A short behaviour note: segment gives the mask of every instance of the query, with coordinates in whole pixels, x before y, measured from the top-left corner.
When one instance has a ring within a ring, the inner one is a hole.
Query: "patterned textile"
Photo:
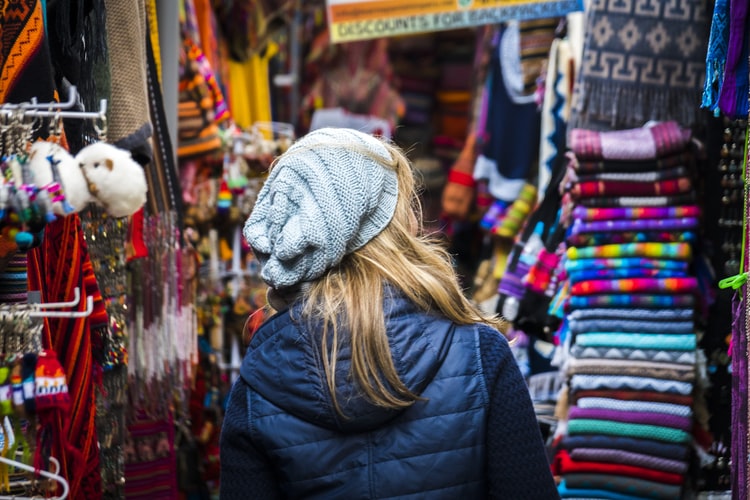
[[[566,436],[562,438],[559,444],[559,448],[570,450],[571,457],[573,450],[579,449],[590,449],[595,448],[612,449],[664,458],[671,460],[683,462],[687,460],[689,448],[683,444],[666,443],[643,439],[636,438],[598,435],[579,435],[575,436]]]
[[[582,175],[576,174],[574,169],[575,181],[580,182],[613,181],[646,182],[654,182],[667,179],[681,178],[690,176],[690,172],[685,166],[679,166],[674,168],[641,172],[623,172],[615,170],[598,173],[586,174]]]
[[[573,419],[568,422],[568,431],[570,435],[587,434],[600,434],[651,439],[674,443],[685,443],[690,441],[691,437],[690,433],[677,429],[655,425],[628,423],[594,419]]]
[[[618,2],[593,0],[586,21],[586,37],[571,121],[572,126],[591,128],[618,128],[637,127],[650,120],[675,120],[687,127],[697,123],[699,112],[697,105],[703,87],[708,29],[707,0],[679,0],[653,3],[647,0],[629,0]]]
[[[620,449],[604,448],[575,448],[570,451],[571,458],[578,461],[592,461],[612,463],[619,463],[631,465],[639,465],[652,469],[681,474],[685,474],[687,470],[687,462],[680,460],[676,460],[658,457],[648,454],[624,451]]]
[[[626,401],[610,398],[585,397],[577,400],[576,406],[582,408],[603,408],[624,411],[639,411],[659,413],[664,413],[684,417],[688,417],[692,416],[692,407],[685,405],[678,405],[669,403],[665,403],[642,401]]]
[[[579,175],[583,175],[604,172],[648,172],[670,168],[682,165],[691,165],[695,160],[691,153],[684,151],[660,158],[647,160],[582,160],[573,156],[570,164]]]
[[[586,347],[575,344],[571,346],[571,356],[578,359],[590,358],[599,359],[617,359],[655,361],[667,363],[688,364],[694,364],[696,360],[695,352],[630,348],[598,347]]]
[[[127,480],[125,484],[125,498],[132,499],[179,498],[177,487],[177,463],[174,450],[175,431],[172,419],[162,416],[149,416],[144,412],[140,412],[128,426],[128,436],[125,449],[125,473]]]
[[[692,424],[692,419],[687,417],[649,412],[629,412],[600,408],[581,408],[577,406],[570,407],[568,418],[572,421],[575,419],[593,419],[617,422],[652,425],[658,425],[675,429],[680,429],[684,431],[690,431]]]
[[[563,474],[572,473],[599,473],[638,478],[654,481],[666,484],[673,484],[677,485],[682,484],[684,478],[678,474],[667,472],[654,470],[643,467],[621,464],[598,463],[594,462],[576,461],[572,459],[567,451],[561,451],[555,459],[555,466],[558,471]]]
[[[728,45],[723,84],[719,91],[719,100],[718,107],[724,114],[732,118],[748,117],[748,58],[750,39],[748,32],[750,25],[750,16],[748,12],[750,8],[746,0],[729,0],[729,22]]]
[[[696,347],[696,337],[692,334],[673,334],[669,335],[657,334],[613,333],[584,333],[576,336],[576,343],[585,347],[591,346],[598,347],[619,347],[664,350],[694,350]]]
[[[676,121],[666,121],[651,126],[601,132],[588,129],[574,128],[569,133],[569,146],[577,161],[588,160],[654,160],[658,158],[670,156],[684,151],[689,143],[692,133],[687,129],[683,129]],[[599,0],[595,4],[604,3]]]
[[[719,92],[723,85],[724,75],[729,37],[729,0],[715,0],[711,25],[706,60],[706,75],[701,106],[713,111],[717,110]]]
[[[666,403],[689,406],[693,404],[693,399],[692,395],[687,395],[654,391],[642,390],[616,389],[617,390],[607,389],[593,389],[589,390],[580,390],[571,394],[571,402],[575,403],[579,399],[591,397],[601,397],[617,399],[625,401],[642,401]]]
[[[575,374],[570,379],[569,385],[572,392],[577,390],[610,389],[616,390],[620,389],[631,390],[648,390],[686,395],[691,394],[693,390],[693,383],[660,379],[650,377],[630,376],[582,375]]]
[[[697,205],[662,207],[644,207],[622,208],[589,208],[578,205],[573,209],[572,216],[575,219],[585,221],[633,220],[654,219],[697,218],[701,213],[700,209]]]
[[[574,220],[571,230],[573,234],[589,232],[609,232],[638,231],[652,231],[656,230],[669,231],[683,231],[696,228],[699,223],[697,218],[693,217],[683,217],[679,218],[641,219],[609,220],[600,220],[587,222],[577,219]]]
[[[654,311],[650,311],[646,309],[615,309],[594,308],[585,310],[578,310],[571,312],[567,318],[577,320],[589,318],[646,318],[650,321],[663,320],[661,321],[684,320],[688,320],[693,318],[694,312],[691,308],[671,309],[667,309]]]
[[[655,481],[650,481],[638,478],[630,477],[626,478],[614,474],[585,473],[581,474],[567,474],[565,477],[566,484],[571,488],[602,489],[637,496],[656,499],[672,500],[680,497],[681,493],[681,486],[677,485],[668,485]]]
[[[638,182],[626,181],[593,181],[579,182],[574,185],[570,191],[574,198],[606,197],[613,196],[663,196],[676,195],[690,191],[692,188],[692,183],[689,177],[682,177],[675,179],[666,179],[655,182],[649,181]]]
[[[569,330],[574,333],[599,332],[622,332],[645,333],[693,333],[695,329],[695,325],[693,321],[651,321],[644,319],[638,319],[608,318],[604,319],[596,318],[589,318],[585,319],[569,319]]]
[[[670,196],[628,196],[583,198],[579,200],[579,204],[589,207],[661,207],[688,204],[696,202],[696,197],[694,193],[688,193]]]
[[[686,271],[688,268],[688,263],[682,260],[675,260],[656,258],[643,258],[636,257],[632,258],[581,258],[573,260],[567,260],[564,265],[566,271],[570,272],[574,271],[591,269],[604,270],[614,268],[625,268],[660,269]]]
[[[604,245],[609,244],[627,244],[647,242],[652,243],[694,243],[697,239],[696,233],[691,231],[631,231],[629,232],[600,232],[571,234],[565,240],[569,247],[587,247]]]
[[[588,280],[601,279],[608,279],[631,278],[641,277],[662,278],[685,276],[685,272],[683,271],[656,269],[645,269],[634,267],[635,268],[609,269],[596,269],[572,271],[568,272],[567,276],[571,283],[575,283]]]
[[[626,377],[636,377],[667,381],[673,381],[693,383],[695,378],[694,368],[686,365],[675,365],[671,366],[661,363],[640,362],[642,366],[635,361],[625,361],[586,359],[581,362],[570,361],[565,374],[576,376]],[[656,364],[661,366],[652,366]]]
[[[66,374],[71,402],[70,417],[67,422],[56,421],[52,423],[57,441],[53,446],[53,453],[60,461],[62,475],[68,479],[70,487],[70,498],[99,498],[101,494],[101,479],[99,465],[99,453],[95,423],[95,390],[100,381],[100,370],[96,366],[92,351],[95,328],[107,328],[106,311],[97,286],[78,216],[74,214],[46,225],[44,241],[40,247],[29,253],[29,289],[41,290],[43,303],[71,300],[74,287],[80,287],[82,296],[77,311],[86,309],[86,298],[91,295],[95,298],[94,313],[88,317],[78,318],[45,318],[43,346],[55,350]]]
[[[596,294],[598,295],[576,296],[571,296],[567,308],[571,310],[593,307],[642,307],[658,308],[681,307],[689,307],[695,305],[695,296],[691,294],[669,295],[644,294],[640,295],[612,294]]]
[[[665,258],[686,260],[690,260],[692,256],[692,249],[690,245],[685,243],[669,243],[665,244],[655,243],[634,243],[618,245],[616,244],[598,246],[587,248],[571,248],[567,250],[567,259],[600,258],[640,257],[655,258]]]
[[[585,281],[574,284],[571,288],[572,295],[586,295],[608,293],[692,293],[697,291],[697,279],[694,277],[676,277],[672,278],[657,279],[653,278],[627,278],[615,280],[593,280]]]

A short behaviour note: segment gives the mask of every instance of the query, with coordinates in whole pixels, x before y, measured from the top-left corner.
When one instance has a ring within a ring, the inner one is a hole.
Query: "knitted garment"
[[[692,393],[694,385],[693,383],[666,379],[661,379],[649,377],[610,375],[581,375],[575,374],[570,379],[569,385],[572,392],[579,390],[604,389],[649,390],[688,395]]]
[[[688,459],[689,445],[685,444],[668,443],[639,438],[615,436],[610,436],[593,434],[591,435],[565,436],[559,441],[558,448],[569,450],[572,457],[574,450],[601,449],[614,449],[618,451],[635,453],[658,457],[685,463]]]
[[[692,406],[694,401],[692,395],[686,395],[680,394],[646,390],[616,389],[598,389],[579,390],[571,394],[570,401],[574,403],[583,398],[594,397],[598,397],[611,398],[626,401],[642,401],[666,403],[687,406]]]
[[[689,261],[692,257],[692,250],[691,245],[684,243],[633,243],[629,244],[612,244],[586,248],[569,248],[566,252],[568,259],[599,258],[642,257],[651,258],[659,258],[676,259]]]
[[[696,336],[693,334],[672,334],[668,335],[660,334],[613,333],[584,333],[576,336],[576,343],[585,347],[591,346],[600,347],[619,347],[664,350],[694,350],[696,347]]]
[[[596,197],[580,198],[579,203],[587,207],[661,207],[681,205],[694,203],[696,199],[695,193],[689,192],[687,193],[669,196],[624,196]]]
[[[672,309],[668,309],[652,311],[645,309],[617,309],[594,308],[590,309],[573,311],[568,315],[568,319],[576,320],[596,318],[629,318],[634,319],[647,317],[649,321],[655,321],[659,320],[663,321],[686,320],[693,319],[694,311],[690,308]]]
[[[575,296],[571,296],[567,306],[569,310],[583,309],[591,307],[647,307],[657,309],[675,307],[690,307],[694,305],[695,301],[695,296],[691,294],[643,294],[637,295],[615,294],[596,294],[598,295]]]
[[[690,364],[668,363],[660,361],[611,359],[584,359],[570,358],[566,365],[566,371],[571,374],[600,374],[623,375],[630,373],[634,376],[661,378],[690,382],[695,380],[695,366]],[[654,376],[650,373],[659,374]]]
[[[561,450],[556,455],[554,459],[554,467],[560,474],[581,473],[599,473],[638,478],[669,484],[679,485],[683,483],[684,479],[683,475],[650,469],[643,467],[621,464],[614,464],[594,462],[577,461],[572,459],[567,451]]]
[[[667,231],[682,231],[697,228],[699,223],[698,219],[694,217],[683,217],[677,218],[641,219],[637,218],[621,220],[611,220],[585,221],[578,219],[574,219],[571,229],[572,234],[576,234],[590,232],[613,232],[636,231],[652,231],[656,230]]]
[[[692,320],[680,321],[653,321],[642,319],[631,319],[609,318],[604,319],[594,318],[589,318],[585,319],[569,319],[568,323],[569,329],[572,333],[605,332],[644,333],[693,333],[695,329],[695,325]]]
[[[651,425],[657,425],[685,431],[689,432],[692,427],[692,418],[688,417],[682,417],[675,415],[654,413],[652,412],[624,411],[602,408],[581,408],[577,406],[572,406],[569,411],[568,418],[572,421],[575,419],[592,419],[628,423]]]
[[[643,496],[635,496],[618,493],[613,491],[588,488],[573,488],[569,487],[564,479],[558,484],[558,493],[560,497],[565,499],[584,500],[602,499],[611,500],[643,500]]]
[[[573,219],[584,221],[638,220],[651,219],[655,219],[660,220],[664,219],[697,218],[701,213],[700,206],[694,205],[663,207],[599,208],[591,208],[579,205],[577,205],[573,208],[572,215]]]
[[[618,359],[635,360],[654,361],[668,363],[687,364],[691,365],[695,364],[696,356],[694,352],[686,351],[658,350],[650,349],[628,348],[604,347],[585,347],[577,344],[571,345],[571,356],[580,359],[588,358],[599,359]]]
[[[273,288],[282,288],[313,280],[340,262],[345,255],[363,246],[387,226],[395,210],[398,193],[397,173],[374,158],[381,157],[384,164],[390,164],[393,160],[381,141],[373,137],[351,129],[322,128],[310,133],[295,143],[276,163],[258,196],[257,201],[244,227],[244,235],[261,263],[261,276]]]
[[[688,262],[681,260],[674,260],[659,258],[648,258],[633,257],[629,258],[583,258],[566,260],[564,264],[565,270],[569,272],[583,270],[604,270],[624,268],[662,269],[669,270],[687,271],[688,267]]]
[[[620,436],[643,438],[675,443],[685,443],[691,440],[691,433],[682,430],[656,425],[616,422],[594,419],[575,419],[568,422],[568,431],[570,435],[585,434],[602,434]]]
[[[598,408],[622,411],[638,411],[659,413],[663,413],[688,418],[692,416],[692,407],[685,405],[678,405],[669,403],[665,403],[642,401],[625,401],[612,398],[586,397],[577,399],[576,406],[580,408]]]
[[[636,278],[637,277],[663,278],[685,276],[686,272],[682,271],[655,269],[647,269],[634,267],[630,268],[596,269],[571,271],[566,274],[571,283],[575,283],[588,280],[605,279]]]
[[[676,121],[666,121],[649,126],[620,130],[601,132],[579,128],[572,129],[569,134],[569,147],[579,161],[584,160],[652,160],[682,152],[686,149],[691,138],[691,133],[689,129],[683,129]]]
[[[690,191],[693,187],[692,182],[689,177],[682,177],[674,179],[666,179],[654,182],[650,181],[636,182],[638,181],[621,181],[611,180],[578,182],[571,188],[570,192],[575,199],[597,197],[622,196],[663,196],[676,195]]]
[[[679,474],[686,474],[688,465],[685,460],[676,460],[659,457],[647,454],[624,451],[620,449],[604,448],[575,448],[570,451],[570,457],[577,461],[589,461],[611,463],[620,463],[630,465],[641,466],[652,469]]]
[[[687,151],[681,151],[670,155],[658,158],[645,160],[641,159],[632,160],[598,159],[580,159],[571,154],[569,157],[571,161],[570,165],[574,168],[578,175],[583,175],[607,172],[651,172],[655,170],[663,170],[683,165],[692,165],[695,161],[694,155]]]
[[[587,473],[577,473],[575,474],[565,474],[566,485],[570,488],[603,489],[609,491],[613,491],[624,494],[649,498],[656,499],[672,500],[680,497],[682,485],[669,485],[656,481],[651,481],[639,478],[631,477],[625,477],[615,474]]]
[[[692,293],[697,292],[698,288],[696,277],[676,277],[674,278],[655,279],[653,278],[628,278],[613,280],[594,280],[582,281],[571,286],[571,294],[576,295],[585,295],[615,293]]]

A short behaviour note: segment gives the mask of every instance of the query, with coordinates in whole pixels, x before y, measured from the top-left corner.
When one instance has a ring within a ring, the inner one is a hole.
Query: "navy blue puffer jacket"
[[[228,403],[221,444],[221,498],[225,500],[257,498],[330,499],[420,498],[439,499],[469,499],[490,497],[495,479],[489,463],[488,430],[499,360],[515,382],[512,395],[492,411],[518,412],[505,404],[521,400],[521,425],[531,438],[522,450],[510,446],[510,454],[531,452],[536,468],[526,471],[529,480],[544,483],[544,495],[534,494],[517,498],[557,498],[523,380],[511,357],[505,339],[496,331],[483,325],[458,326],[443,318],[418,311],[407,299],[397,296],[386,300],[387,327],[394,364],[402,380],[410,389],[424,398],[402,412],[377,407],[358,395],[350,384],[348,347],[344,345],[337,367],[337,398],[347,418],[343,418],[334,410],[322,367],[319,332],[293,320],[300,306],[273,316],[253,337]],[[484,369],[480,346],[487,338],[506,351],[505,361],[495,359],[490,379]],[[511,464],[504,464],[508,471],[517,469]]]

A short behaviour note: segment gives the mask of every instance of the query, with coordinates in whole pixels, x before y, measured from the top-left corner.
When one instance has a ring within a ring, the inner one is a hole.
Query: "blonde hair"
[[[368,153],[374,160],[397,172],[399,196],[392,220],[380,233],[361,248],[345,256],[340,264],[312,283],[306,291],[301,319],[323,325],[321,346],[323,364],[328,386],[337,412],[344,417],[336,397],[336,369],[342,331],[348,333],[351,350],[351,376],[366,398],[376,405],[392,409],[408,407],[418,399],[400,379],[394,365],[387,335],[383,305],[383,284],[387,283],[397,288],[421,310],[438,313],[457,324],[486,323],[504,332],[506,324],[499,318],[485,315],[467,299],[460,287],[450,256],[439,240],[422,234],[422,214],[411,164],[399,148],[384,142],[394,161],[388,163],[381,157]]]

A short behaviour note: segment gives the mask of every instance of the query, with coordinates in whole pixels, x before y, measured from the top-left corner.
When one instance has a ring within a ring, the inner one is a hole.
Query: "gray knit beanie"
[[[345,255],[363,246],[386,227],[394,214],[398,193],[397,172],[382,165],[374,157],[381,157],[389,164],[392,160],[390,153],[379,139],[352,129],[336,128],[322,128],[308,134],[295,143],[277,161],[259,194],[253,210],[244,227],[244,235],[261,264],[261,276],[267,284],[275,288],[285,288],[316,279],[341,261]]]

